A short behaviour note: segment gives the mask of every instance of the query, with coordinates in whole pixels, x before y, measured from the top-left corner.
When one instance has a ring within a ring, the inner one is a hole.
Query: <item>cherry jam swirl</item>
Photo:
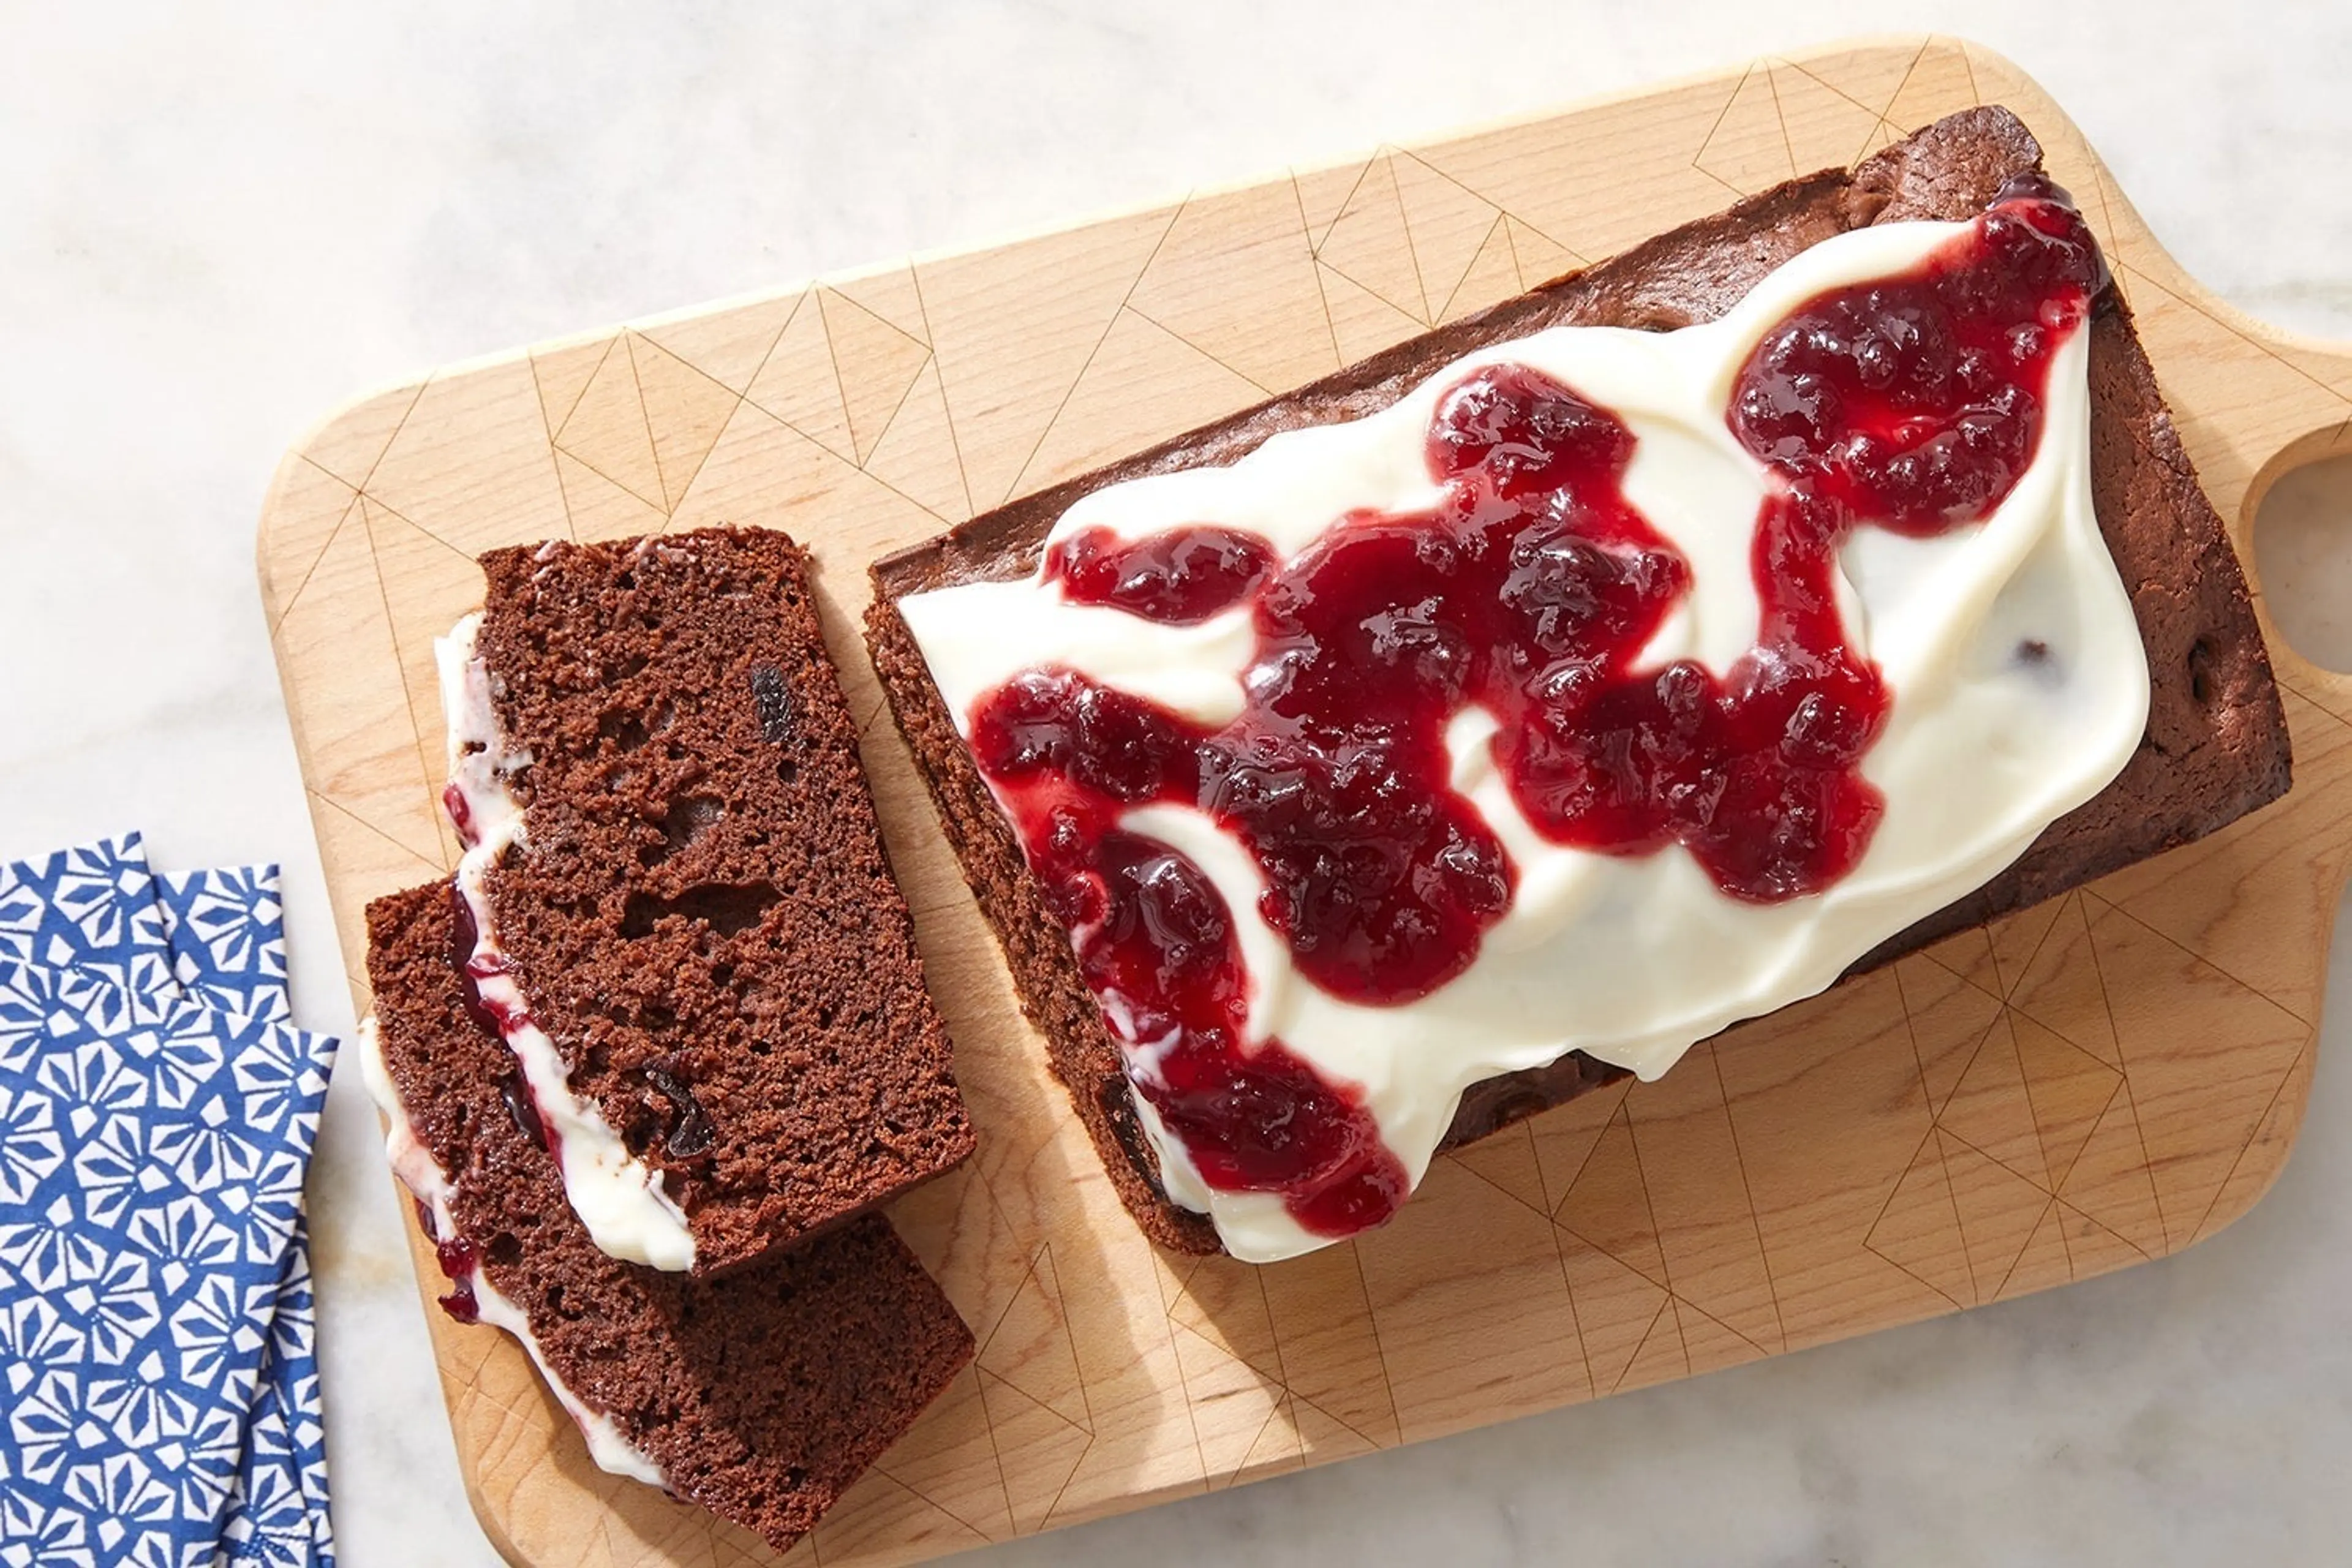
[[[1276,1193],[1307,1232],[1342,1237],[1387,1218],[1410,1184],[1366,1108],[1276,1041],[1247,1038],[1248,979],[1229,910],[1197,864],[1119,823],[1135,807],[1165,803],[1202,811],[1248,850],[1265,879],[1258,911],[1307,978],[1339,998],[1372,1006],[1412,1002],[1462,973],[1514,900],[1515,867],[1476,809],[1451,787],[1446,724],[1471,705],[1497,721],[1492,755],[1521,813],[1550,842],[1632,857],[1681,846],[1728,897],[1770,904],[1825,890],[1861,861],[1885,805],[1859,767],[1891,709],[1880,670],[1847,642],[1832,591],[1839,548],[1862,525],[1927,536],[1984,520],[2019,481],[2039,443],[2050,361],[2107,279],[2094,240],[2062,191],[2034,175],[2011,184],[1970,228],[1909,273],[1822,293],[1769,329],[1738,374],[1727,416],[1732,435],[1768,471],[1748,562],[1761,606],[1754,645],[1720,674],[1689,659],[1637,668],[1639,655],[1692,585],[1692,565],[1622,493],[1635,438],[1619,418],[1534,369],[1505,363],[1477,369],[1443,394],[1427,435],[1427,462],[1445,498],[1430,512],[1347,514],[1287,564],[1261,538],[1228,528],[1184,526],[1129,543],[1095,529],[1058,541],[1044,567],[1066,599],[1181,626],[1245,606],[1256,638],[1238,718],[1211,728],[1062,668],[1029,669],[979,700],[971,742],[1127,1054],[1133,1083],[1214,1189]]]

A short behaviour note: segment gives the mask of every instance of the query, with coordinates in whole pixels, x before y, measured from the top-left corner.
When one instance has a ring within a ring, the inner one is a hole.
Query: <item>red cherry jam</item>
[[[1989,213],[1913,272],[1818,295],[1768,331],[1736,377],[1727,417],[1733,435],[1768,469],[1749,561],[1762,611],[1753,647],[1720,674],[1689,659],[1643,669],[1638,657],[1691,586],[1692,566],[1622,493],[1635,437],[1616,416],[1535,370],[1506,363],[1477,369],[1442,395],[1427,436],[1427,463],[1445,499],[1426,513],[1345,515],[1286,566],[1255,536],[1213,526],[1174,529],[1135,542],[1085,530],[1055,546],[1044,570],[1069,600],[1180,625],[1245,605],[1256,637],[1239,718],[1212,728],[1063,668],[1031,669],[984,696],[970,717],[976,761],[1008,809],[1104,1013],[1129,1048],[1131,1079],[1213,1188],[1276,1193],[1310,1233],[1342,1237],[1388,1218],[1409,1184],[1365,1107],[1275,1040],[1247,1039],[1248,979],[1229,909],[1202,870],[1181,853],[1118,826],[1125,812],[1157,802],[1202,811],[1247,849],[1265,879],[1257,910],[1314,984],[1363,1005],[1412,1002],[1464,972],[1512,902],[1517,872],[1500,843],[1450,780],[1446,724],[1471,705],[1497,721],[1492,755],[1524,816],[1547,839],[1606,854],[1645,855],[1680,845],[1730,898],[1768,904],[1821,892],[1852,870],[1868,847],[1884,803],[1859,768],[1892,702],[1877,668],[1846,643],[1832,591],[1839,548],[1859,525],[1926,536],[1983,520],[2013,488],[2037,447],[2051,357],[2107,279],[2093,240],[2062,192],[2038,177],[2006,188]]]
[[[1204,527],[1177,531],[1124,546],[1106,529],[1084,529],[1055,543],[1046,553],[1045,580],[1063,584],[1065,596],[1073,603],[1112,606],[1147,619],[1172,625],[1194,625],[1240,602],[1260,587],[1273,570],[1273,552],[1262,538],[1240,531]]]
[[[508,961],[497,952],[478,955],[478,930],[470,904],[454,880],[447,890],[453,913],[451,961],[460,978],[462,1005],[474,1025],[490,1038],[503,1042],[509,1035],[533,1023],[528,1008],[492,1001],[482,994],[480,981],[509,973]],[[560,1159],[561,1134],[541,1118],[529,1088],[519,1070],[501,1080],[499,1092],[517,1128]]]
[[[472,819],[470,804],[462,788],[456,782],[446,784],[441,798],[445,813],[464,847],[469,849],[478,846],[480,838]]]

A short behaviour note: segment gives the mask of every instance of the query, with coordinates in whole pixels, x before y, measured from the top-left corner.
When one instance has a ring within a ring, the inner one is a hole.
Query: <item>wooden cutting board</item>
[[[1127,1220],[1024,1022],[884,707],[856,634],[869,560],[1000,502],[1248,404],[1806,170],[1850,163],[1954,109],[1999,101],[2027,120],[2106,247],[2193,457],[2252,575],[2253,508],[2278,473],[2352,443],[2352,347],[2296,342],[2223,307],[2164,254],[2069,120],[2013,65],[1969,43],[1915,38],[1847,45],[1111,216],[993,249],[919,258],[452,367],[345,408],[288,455],[265,505],[259,570],[350,974],[364,1008],[362,903],[450,870],[457,852],[436,811],[442,741],[429,640],[479,601],[475,552],[550,536],[588,540],[721,522],[787,528],[815,551],[832,639],[982,1142],[970,1167],[899,1204],[892,1215],[980,1336],[979,1361],[789,1561],[906,1563],[2023,1294],[2178,1251],[2244,1213],[2281,1170],[2307,1100],[2329,931],[2352,843],[2352,685],[2271,640],[2297,752],[2289,798],[2218,835],[1702,1045],[1663,1082],[1593,1095],[1438,1163],[1398,1221],[1351,1244],[1265,1269],[1160,1253]],[[599,1470],[509,1340],[428,1313],[463,1471],[488,1536],[517,1564],[732,1563],[772,1557],[747,1534]]]

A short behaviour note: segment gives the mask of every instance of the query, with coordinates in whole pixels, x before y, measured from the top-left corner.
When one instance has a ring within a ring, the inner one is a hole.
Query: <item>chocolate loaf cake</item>
[[[566,1205],[554,1166],[539,1144],[508,1053],[471,1020],[451,952],[456,922],[447,887],[436,883],[376,900],[367,911],[375,1004],[368,1074],[391,1122],[394,1156],[455,1288],[443,1306],[462,1321],[496,1322],[519,1335],[607,1468],[658,1485],[789,1549],[973,1358],[975,1342],[957,1313],[880,1215],[865,1216],[714,1279],[668,1274],[614,1260],[598,1249]]]
[[[498,550],[483,557],[488,605],[472,641],[444,644],[445,699],[454,710],[450,808],[471,848],[458,883],[471,900],[474,984],[517,1052],[574,1205],[615,1255],[705,1273],[737,1265],[843,1221],[958,1163],[973,1146],[941,1022],[927,993],[908,911],[884,857],[850,717],[821,636],[801,549],[778,532],[713,530],[651,540]],[[614,1247],[615,1194],[671,1227],[667,1256]],[[583,1188],[609,1182],[600,1212]]]
[[[1359,418],[1386,407],[1447,363],[1478,348],[1570,323],[1665,331],[1721,317],[1768,273],[1816,243],[1867,225],[1975,217],[2011,179],[2040,168],[2040,147],[2008,110],[1987,107],[1948,117],[1852,168],[1807,175],[1271,400],[1097,471],[987,512],[942,537],[877,562],[866,636],[898,723],[929,784],[946,831],[1013,967],[1019,991],[1127,1204],[1153,1239],[1189,1252],[1217,1248],[1210,1222],[1167,1201],[1123,1078],[1119,1056],[1040,887],[937,691],[897,603],[906,595],[963,583],[1017,579],[1034,572],[1052,525],[1082,496],[1124,479],[1235,461],[1278,431]],[[2095,297],[2089,331],[2091,486],[2097,521],[2131,598],[2153,686],[2145,739],[2105,790],[2051,825],[2020,859],[1989,883],[1883,943],[1853,967],[1854,973],[2218,828],[2285,792],[2290,771],[2286,726],[2239,565],[2177,436],[2120,293],[2109,287]],[[1548,1067],[1487,1079],[1465,1094],[1444,1142],[1456,1147],[1622,1075],[1618,1069],[1573,1053]]]

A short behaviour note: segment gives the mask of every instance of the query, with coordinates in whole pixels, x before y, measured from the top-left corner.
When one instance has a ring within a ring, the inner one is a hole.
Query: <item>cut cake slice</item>
[[[468,969],[480,1013],[503,1028],[577,1211],[601,1247],[629,1260],[705,1273],[737,1265],[840,1223],[958,1163],[973,1146],[943,1026],[927,992],[907,908],[886,860],[849,715],[820,630],[803,551],[781,532],[717,529],[635,541],[496,550],[483,557],[488,607],[440,647],[451,732],[450,813],[469,845],[457,881],[472,924]]]
[[[389,1123],[392,1155],[455,1289],[443,1304],[457,1319],[503,1326],[521,1342],[605,1469],[662,1487],[789,1549],[972,1360],[975,1342],[954,1309],[880,1215],[864,1216],[714,1279],[667,1273],[616,1260],[596,1247],[565,1202],[508,1052],[473,1020],[451,954],[457,921],[447,886],[436,883],[378,900],[367,910],[374,1010],[363,1039],[363,1068]]]

